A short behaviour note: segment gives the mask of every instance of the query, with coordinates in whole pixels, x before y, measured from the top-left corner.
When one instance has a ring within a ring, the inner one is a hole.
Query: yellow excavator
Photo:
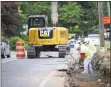
[[[63,27],[55,27],[55,23],[56,23],[58,18],[57,13],[58,15],[57,10],[57,2],[52,2],[52,15],[53,27],[49,27],[47,26],[48,24],[48,17],[45,15],[30,15],[28,18],[28,37],[30,46],[28,50],[27,51],[27,57],[29,58],[36,57],[34,58],[39,58],[40,56],[40,52],[43,51],[57,51],[59,52],[59,56],[60,58],[64,58],[66,54],[66,50],[68,45],[67,46],[68,42],[68,29],[67,29]]]
[[[28,18],[28,37],[30,46],[28,50],[27,51],[27,57],[29,58],[33,57],[38,58],[40,57],[40,52],[43,51],[57,51],[59,52],[59,56],[60,58],[64,58],[66,54],[66,52],[68,41],[68,29],[67,29],[63,27],[47,27],[47,16],[43,15],[30,15]]]

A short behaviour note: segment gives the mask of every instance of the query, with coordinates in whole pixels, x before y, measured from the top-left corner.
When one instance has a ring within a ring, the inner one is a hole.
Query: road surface
[[[57,58],[58,53],[49,52],[51,53],[43,53],[42,51],[41,58],[31,59],[27,59],[26,57],[22,59],[20,59],[16,58],[16,53],[14,52],[11,53],[11,58],[8,58],[2,59],[2,87],[64,87],[64,81],[66,76],[65,72],[57,71],[57,69],[59,69],[65,66],[63,65],[66,65],[67,61],[66,58]],[[46,56],[50,54],[50,56],[54,56],[52,57],[53,58]]]

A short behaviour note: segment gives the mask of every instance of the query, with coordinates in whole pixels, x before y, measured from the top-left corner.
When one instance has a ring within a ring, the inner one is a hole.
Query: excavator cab
[[[28,17],[28,29],[32,28],[36,28],[41,27],[42,28],[43,27],[47,27],[48,23],[47,19],[48,21],[47,16],[43,15],[32,15]]]

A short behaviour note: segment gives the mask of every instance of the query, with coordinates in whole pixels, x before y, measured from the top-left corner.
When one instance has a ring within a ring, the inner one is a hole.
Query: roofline
[[[27,18],[34,17],[44,17],[45,19],[46,15],[31,15]]]

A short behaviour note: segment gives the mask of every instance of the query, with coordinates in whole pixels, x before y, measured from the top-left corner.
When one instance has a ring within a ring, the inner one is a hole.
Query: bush
[[[28,41],[28,35],[22,35],[22,39],[25,41]]]
[[[28,38],[24,37],[26,38],[24,42],[24,39],[21,38],[17,36],[14,37],[11,37],[9,40],[9,44],[11,48],[11,50],[15,51],[16,49],[16,42],[19,41],[23,41],[24,43],[24,48],[27,49],[29,47],[28,42],[26,39]]]
[[[26,50],[27,50],[29,46],[28,41],[24,41],[24,46]]]
[[[22,38],[24,41],[24,46],[27,51],[28,46],[29,48],[28,39],[28,35],[23,35]]]
[[[16,37],[11,37],[9,43],[9,44],[11,48],[11,50],[16,50],[16,42],[19,41],[23,41],[20,37],[14,36]]]

